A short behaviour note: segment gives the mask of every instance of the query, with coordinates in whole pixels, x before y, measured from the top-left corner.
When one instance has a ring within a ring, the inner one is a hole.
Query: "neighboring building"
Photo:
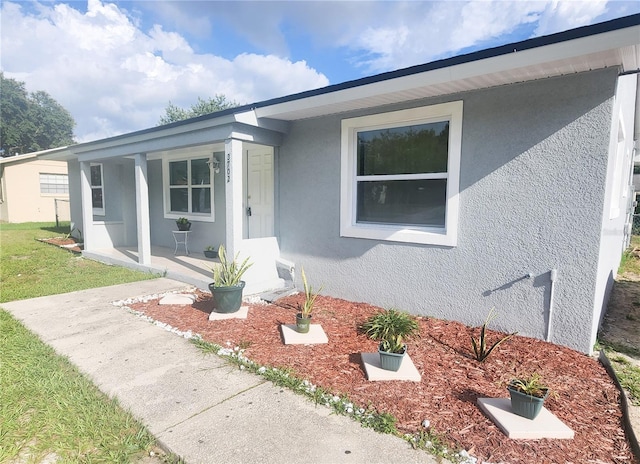
[[[0,159],[0,221],[12,223],[35,222],[56,222],[56,214],[59,221],[70,221],[69,186],[66,162],[38,158],[43,155],[52,155],[62,150],[58,148]]]
[[[200,249],[209,244],[225,243],[230,255],[262,240],[278,243],[282,257],[301,267],[329,295],[480,326],[491,306],[499,309],[494,328],[550,340],[588,353],[592,348],[631,226],[632,200],[631,180],[640,52],[640,14],[624,18],[228,110],[180,122],[74,146],[47,157],[68,161],[74,226],[83,232],[85,256],[108,260],[113,247],[135,247],[136,267],[151,269],[151,246],[174,247],[172,232],[177,217],[186,216],[195,224],[189,248]]]

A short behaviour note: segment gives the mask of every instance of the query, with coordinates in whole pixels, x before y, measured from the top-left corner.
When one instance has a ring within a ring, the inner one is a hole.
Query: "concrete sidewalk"
[[[424,452],[411,449],[408,443],[396,437],[377,433],[345,417],[333,415],[328,408],[315,405],[303,397],[276,386],[258,376],[241,371],[214,355],[204,355],[188,341],[111,304],[112,301],[182,289],[186,284],[167,279],[152,280],[7,303],[1,305],[60,354],[66,356],[108,396],[117,397],[121,405],[132,412],[168,450],[183,458],[188,463],[373,463],[377,462],[436,463],[436,458]]]

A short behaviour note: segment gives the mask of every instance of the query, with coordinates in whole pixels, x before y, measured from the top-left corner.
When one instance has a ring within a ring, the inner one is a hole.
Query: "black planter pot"
[[[191,225],[190,221],[189,223],[176,223],[177,226],[179,231],[189,231],[191,226]]]
[[[298,313],[296,316],[296,331],[300,333],[308,333],[310,328],[311,315],[307,318],[302,317],[302,313]]]
[[[216,258],[217,256],[217,251],[213,250],[204,250],[203,254],[204,252],[205,257],[210,258]]]
[[[214,303],[214,311],[220,313],[233,313],[239,310],[242,304],[242,299],[243,289],[245,286],[245,282],[241,281],[237,286],[230,286],[216,287],[213,283],[209,284],[209,288],[212,294]]]

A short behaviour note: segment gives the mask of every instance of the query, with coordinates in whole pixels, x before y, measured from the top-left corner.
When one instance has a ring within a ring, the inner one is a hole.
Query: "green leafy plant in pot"
[[[242,276],[252,264],[247,257],[242,263],[237,264],[238,253],[234,260],[228,260],[225,251],[224,246],[220,245],[218,252],[220,264],[212,268],[213,278],[213,283],[209,284],[209,288],[212,294],[214,302],[214,311],[222,313],[233,313],[240,309],[242,301],[242,293],[245,286],[245,282],[241,280]]]
[[[204,253],[205,257],[210,258],[215,258],[217,257],[217,253],[216,249],[212,246],[207,246],[206,248],[205,246]]]
[[[386,370],[397,371],[400,367],[407,350],[405,340],[418,335],[419,330],[419,326],[415,318],[405,312],[394,309],[383,310],[372,316],[363,323],[361,327],[362,332],[371,339],[380,341],[378,349],[381,367]]]
[[[299,312],[296,316],[296,331],[300,333],[308,333],[310,328],[310,323],[315,302],[322,288],[321,286],[317,292],[313,293],[312,287],[308,283],[304,269],[303,267],[301,270],[301,274],[305,296],[303,303],[298,305]]]
[[[533,374],[516,378],[511,380],[507,387],[510,394],[512,411],[515,414],[532,420],[535,419],[542,409],[545,400],[549,394],[549,389],[542,381],[541,377],[537,372]]]
[[[176,220],[176,224],[178,228],[179,231],[189,231],[191,226],[191,222],[186,218],[185,217],[181,217]]]

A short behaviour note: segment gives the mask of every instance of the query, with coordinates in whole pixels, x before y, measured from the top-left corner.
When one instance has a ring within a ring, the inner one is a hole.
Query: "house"
[[[85,256],[151,270],[161,249],[174,251],[175,219],[184,215],[193,222],[188,248],[199,251],[206,245],[224,243],[229,253],[257,253],[269,247],[274,257],[263,270],[272,274],[277,253],[298,269],[303,266],[310,281],[328,295],[480,326],[492,306],[499,310],[493,328],[548,340],[590,353],[630,230],[633,191],[631,187],[633,141],[638,139],[638,71],[640,67],[640,14],[219,112],[210,115],[73,146],[49,157],[68,162],[72,222],[84,235]],[[253,285],[253,292],[267,289],[271,284]]]
[[[3,158],[0,158],[0,221],[12,223],[70,221],[70,216],[67,162],[40,158],[44,155],[60,152],[60,148]]]

